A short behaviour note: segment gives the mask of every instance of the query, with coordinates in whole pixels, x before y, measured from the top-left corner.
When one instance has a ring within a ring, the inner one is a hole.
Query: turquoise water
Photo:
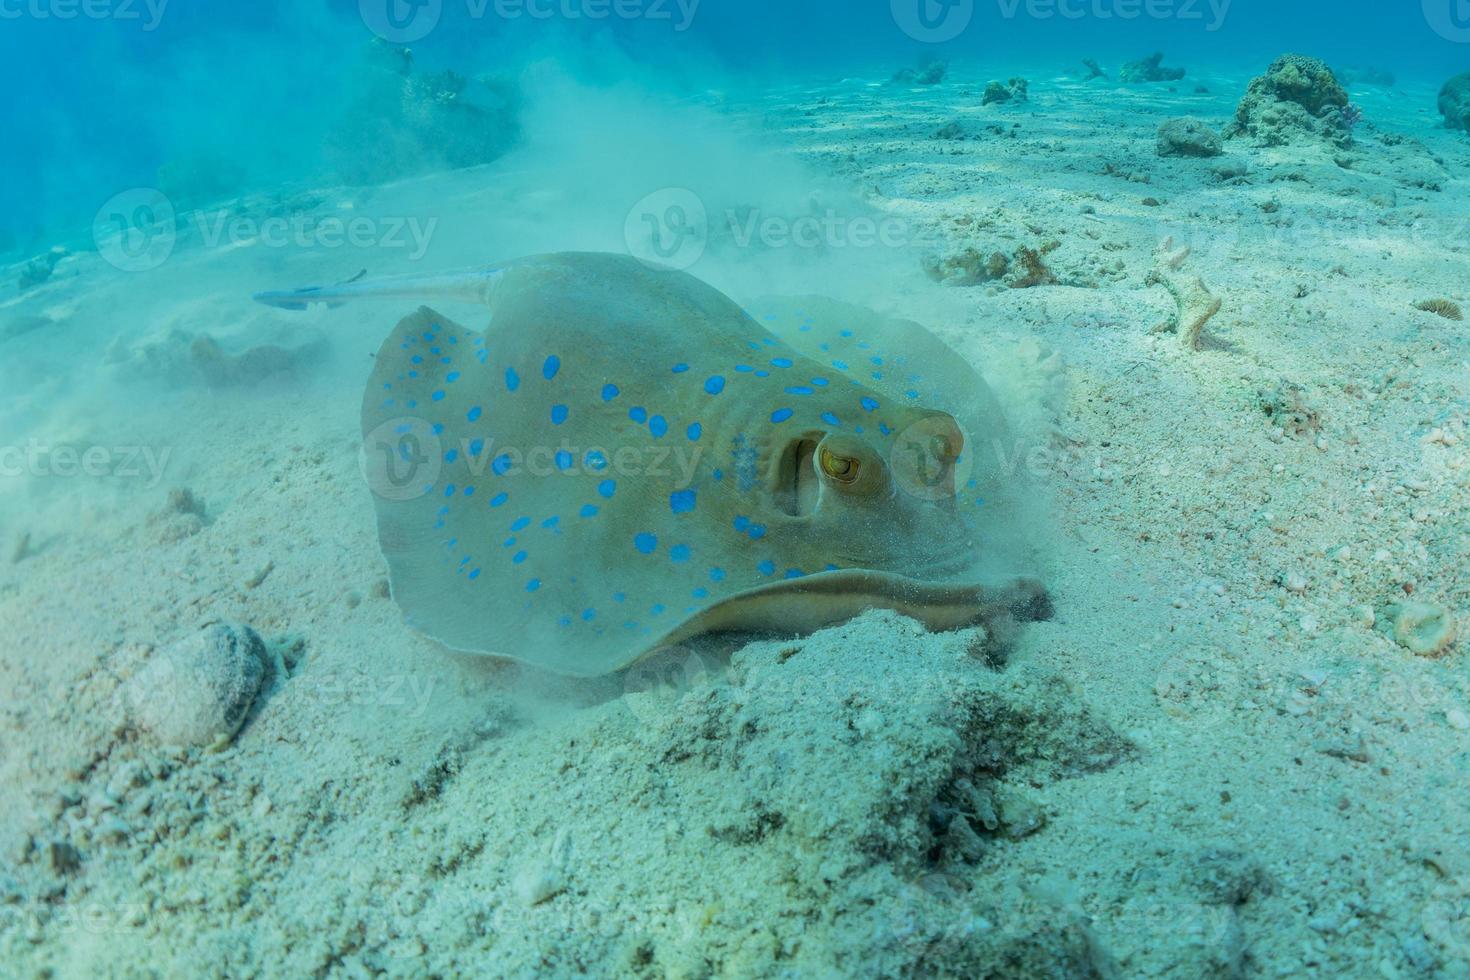
[[[71,0],[8,0],[0,17],[0,71],[8,97],[0,108],[4,181],[0,183],[0,239],[18,247],[89,222],[90,209],[121,189],[154,184],[158,168],[177,160],[230,158],[230,180],[257,188],[324,175],[322,136],[352,96],[349,74],[374,26],[388,37],[409,37],[419,66],[514,75],[528,64],[550,59],[605,84],[631,75],[653,90],[671,93],[846,73],[927,57],[997,63],[1054,64],[1059,72],[1087,55],[1114,62],[1161,48],[1177,63],[1224,70],[1257,71],[1280,51],[1301,50],[1341,65],[1367,66],[1435,84],[1470,65],[1470,11],[1462,0],[1405,0],[1396,3],[1250,0],[924,0],[786,3],[739,0],[582,0],[415,0],[231,3],[154,0],[94,0],[88,12]],[[392,3],[402,30],[374,11]]]

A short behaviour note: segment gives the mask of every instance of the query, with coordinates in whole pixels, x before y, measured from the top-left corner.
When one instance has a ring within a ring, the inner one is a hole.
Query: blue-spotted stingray
[[[805,633],[879,607],[898,610],[936,629],[1048,615],[1047,593],[1035,580],[996,574],[1018,552],[1011,541],[1022,532],[1004,462],[1004,420],[988,388],[970,365],[922,327],[819,298],[763,302],[753,314],[693,276],[617,255],[568,253],[527,258],[473,273],[360,282],[256,297],[284,309],[365,297],[435,297],[482,302],[490,313],[482,329],[465,328],[425,306],[401,321],[379,351],[363,404],[364,455],[394,596],[411,624],[454,650],[508,657],[579,677],[610,673],[697,634],[726,631]]]

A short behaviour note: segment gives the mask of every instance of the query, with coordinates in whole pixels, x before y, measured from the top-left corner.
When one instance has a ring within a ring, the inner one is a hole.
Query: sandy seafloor
[[[1373,610],[1405,595],[1470,615],[1469,327],[1412,307],[1430,297],[1470,303],[1470,141],[1440,128],[1431,87],[1354,90],[1367,115],[1356,148],[1226,146],[1246,175],[1222,181],[1213,161],[1156,157],[1155,126],[1177,114],[1227,122],[1249,73],[1141,87],[963,65],[932,90],[884,84],[886,74],[746,96],[705,93],[638,117],[636,93],[591,93],[548,78],[548,109],[501,164],[368,190],[292,190],[288,210],[440,218],[429,254],[205,245],[187,233],[160,269],[128,275],[79,250],[40,288],[5,300],[0,315],[54,320],[0,347],[4,442],[169,450],[163,477],[7,477],[0,492],[0,973],[22,976],[356,975],[1470,977],[1470,673],[1464,641],[1440,658],[1417,656],[1373,628]],[[744,301],[761,292],[823,292],[927,323],[978,366],[1003,397],[1046,507],[1037,535],[1057,617],[1022,629],[1003,669],[973,658],[974,634],[927,635],[914,623],[880,611],[809,638],[755,641],[680,687],[566,681],[507,663],[448,654],[404,626],[391,600],[357,456],[359,397],[371,356],[401,310],[354,306],[293,316],[250,304],[251,290],[383,273],[445,268],[549,249],[622,247],[625,214],[645,193],[694,186],[711,207],[887,215],[926,239],[904,248],[802,250],[717,243],[694,270]],[[160,746],[129,720],[119,693],[159,649],[219,620],[251,624],[281,658],[278,670],[233,744],[218,752]],[[192,373],[171,330],[242,345],[323,330],[329,353],[262,384],[211,388]],[[1149,276],[1164,236],[1194,246],[1185,266],[1225,302],[1197,353],[1152,330],[1174,307]],[[1052,244],[1045,258],[1059,283],[1020,289],[939,285],[923,273],[922,255]],[[964,774],[995,809],[972,853],[932,838],[929,809]],[[1029,104],[980,107],[985,80],[1029,76]],[[204,514],[170,511],[170,491],[187,486]],[[1282,427],[1282,397],[1311,424]],[[957,120],[967,139],[932,138]]]

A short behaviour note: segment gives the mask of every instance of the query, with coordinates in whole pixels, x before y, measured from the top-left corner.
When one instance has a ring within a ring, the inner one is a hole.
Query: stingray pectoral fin
[[[253,299],[268,306],[295,311],[304,310],[315,304],[326,304],[330,309],[358,299],[456,299],[480,303],[486,302],[505,271],[502,267],[429,276],[415,275],[366,279],[357,278],[341,284],[254,293]]]
[[[802,635],[844,622],[872,609],[890,609],[917,620],[933,631],[939,632],[981,625],[1004,642],[1016,623],[1050,620],[1053,610],[1049,594],[1041,582],[1024,577],[999,586],[940,584],[924,582],[885,572],[850,570],[786,581],[738,595],[713,606],[663,641],[665,646],[705,632],[738,631],[791,633]]]

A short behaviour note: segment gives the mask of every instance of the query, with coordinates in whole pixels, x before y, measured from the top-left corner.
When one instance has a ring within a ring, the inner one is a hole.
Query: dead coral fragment
[[[1176,250],[1171,237],[1163,242],[1157,267],[1147,278],[1146,285],[1163,285],[1176,302],[1177,313],[1174,319],[1155,328],[1155,333],[1172,332],[1177,334],[1186,351],[1198,351],[1200,338],[1205,326],[1222,308],[1222,300],[1211,292],[1200,278],[1178,274],[1191,251],[1188,246]]]
[[[1344,148],[1352,143],[1352,129],[1359,117],[1344,111],[1349,109],[1349,96],[1329,67],[1318,59],[1289,53],[1275,61],[1264,75],[1253,79],[1237,108],[1236,119],[1226,131],[1226,138],[1248,135],[1262,146],[1283,146],[1303,136],[1330,139]]]
[[[1182,68],[1169,68],[1161,67],[1164,55],[1158,51],[1149,57],[1126,63],[1120,71],[1120,79],[1123,83],[1132,84],[1181,80],[1187,72]]]
[[[1376,621],[1379,628],[1401,646],[1418,656],[1431,658],[1443,655],[1455,644],[1457,637],[1457,623],[1452,613],[1439,606],[1422,602],[1390,603],[1377,611]]]
[[[1025,78],[1011,78],[1008,82],[992,81],[988,84],[982,98],[982,105],[990,105],[995,103],[1024,102],[1029,101],[1028,89],[1030,85]]]
[[[1447,299],[1431,299],[1415,303],[1414,307],[1418,310],[1435,314],[1445,319],[1455,321],[1464,321],[1463,311],[1459,305]]]

